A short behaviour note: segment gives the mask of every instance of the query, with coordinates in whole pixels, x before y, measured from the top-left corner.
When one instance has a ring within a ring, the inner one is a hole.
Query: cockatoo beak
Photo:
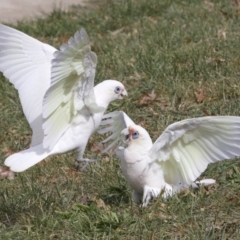
[[[121,134],[121,138],[124,143],[128,143],[129,141],[129,132],[128,128],[124,128],[126,129],[122,130]]]
[[[128,94],[126,90],[124,89],[121,93],[120,95],[123,99],[124,96],[128,96]]]
[[[132,139],[132,134],[135,130],[133,129],[135,128],[129,127],[128,131],[129,133],[129,141],[133,140]]]

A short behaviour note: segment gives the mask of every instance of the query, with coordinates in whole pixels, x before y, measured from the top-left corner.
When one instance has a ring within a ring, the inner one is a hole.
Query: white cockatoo
[[[122,172],[128,183],[133,190],[133,200],[137,203],[142,202],[142,206],[147,206],[151,198],[156,198],[163,191],[163,199],[191,186],[197,186],[194,182],[207,167],[209,163],[212,163],[226,159],[231,159],[240,156],[240,117],[230,116],[218,116],[204,117],[188,119],[169,125],[156,141],[153,143],[147,131],[143,127],[136,125],[124,112],[118,111],[104,115],[101,125],[108,126],[98,131],[102,134],[109,132],[113,133],[102,142],[114,141],[102,152],[105,152],[117,145],[123,136],[125,136],[126,148],[122,146],[118,147],[116,154],[121,160],[121,166]],[[201,180],[200,183],[212,184],[214,179]]]
[[[61,46],[59,51],[49,45],[43,43],[15,29],[0,24],[0,70],[10,81],[18,91],[24,113],[33,132],[31,142],[31,148],[12,155],[5,160],[5,165],[15,172],[21,172],[36,164],[51,155],[66,152],[73,149],[78,148],[79,152],[77,160],[87,162],[94,160],[83,158],[83,155],[90,136],[94,133],[99,126],[104,112],[112,101],[123,98],[127,93],[123,84],[115,80],[105,80],[94,87],[94,80],[97,61],[97,57],[95,53],[91,51],[89,39],[86,32],[83,28],[75,33],[68,41],[68,43]]]

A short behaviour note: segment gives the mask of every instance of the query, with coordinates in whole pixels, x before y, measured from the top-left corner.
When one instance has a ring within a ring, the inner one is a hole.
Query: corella
[[[67,152],[78,147],[79,153],[77,161],[91,162],[95,160],[83,158],[84,151],[90,137],[97,129],[104,113],[110,103],[115,100],[121,99],[128,94],[121,82],[114,80],[105,80],[94,87],[94,80],[97,61],[97,57],[95,53],[91,51],[89,39],[86,32],[83,28],[75,33],[68,41],[68,43],[62,45],[59,51],[49,45],[43,43],[19,31],[4,25],[0,25],[0,69],[6,78],[8,78],[18,91],[23,110],[33,132],[31,142],[31,148],[12,155],[5,160],[5,165],[15,172],[21,172],[36,164],[51,155]]]
[[[113,133],[103,142],[114,141],[103,151],[105,152],[114,147],[119,143],[123,134],[126,147],[122,146],[118,147],[116,154],[121,160],[121,166],[122,172],[128,183],[133,190],[132,196],[134,201],[138,203],[142,202],[142,206],[147,206],[151,198],[155,198],[159,196],[161,192],[164,199],[169,197],[178,192],[191,186],[196,186],[194,182],[207,167],[209,163],[217,162],[226,159],[231,159],[240,156],[240,117],[230,116],[218,116],[204,117],[188,119],[169,125],[154,143],[145,129],[141,126],[137,125],[123,112],[118,111],[104,115],[104,119],[100,125],[108,126],[99,131],[101,134],[109,132]],[[211,179],[199,181],[208,184],[215,181]]]

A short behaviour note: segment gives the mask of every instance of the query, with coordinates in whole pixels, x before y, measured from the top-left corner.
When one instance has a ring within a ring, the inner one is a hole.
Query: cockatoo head
[[[128,145],[136,145],[141,146],[144,148],[148,148],[152,146],[152,140],[149,135],[147,131],[142,127],[138,125],[133,125],[125,129],[120,133],[123,135],[124,135],[128,142]]]
[[[103,107],[107,108],[108,104],[109,104],[113,101],[120,99],[121,99],[125,96],[127,96],[127,91],[126,91],[124,86],[121,82],[114,80],[105,80],[94,87],[94,92],[98,105]]]
[[[112,100],[113,101],[118,99],[122,99],[125,96],[127,96],[127,92],[123,84],[120,82],[116,80],[106,80],[102,82],[98,85],[101,85],[102,91],[109,96]]]

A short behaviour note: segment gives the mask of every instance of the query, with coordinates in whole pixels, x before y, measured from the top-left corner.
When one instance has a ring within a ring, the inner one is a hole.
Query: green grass
[[[15,27],[34,37],[57,47],[82,26],[88,31],[92,44],[92,48],[98,56],[96,83],[106,79],[117,79],[123,82],[129,93],[129,97],[123,102],[115,102],[107,110],[121,109],[127,112],[136,122],[146,128],[154,140],[171,123],[186,118],[209,115],[240,115],[240,10],[235,1],[163,0],[145,0],[119,1],[112,0],[90,9],[75,7],[68,13],[56,11],[42,19],[29,22],[19,22]],[[52,157],[23,173],[18,174],[12,182],[6,179],[0,181],[0,239],[214,239],[239,239],[240,229],[240,160],[222,162],[210,166],[202,176],[217,179],[217,184],[210,188],[187,192],[180,194],[165,202],[159,199],[145,209],[141,209],[132,202],[130,190],[122,176],[118,160],[112,154],[100,155],[95,146],[103,137],[96,134],[90,140],[84,156],[102,158],[102,161],[92,165],[82,172],[75,172],[72,167],[77,153],[73,152]],[[23,114],[16,90],[1,75],[0,84],[0,164],[11,153],[27,148],[30,142],[31,131]],[[139,100],[153,89],[158,98],[142,106]],[[195,93],[204,86],[204,103],[197,103]]]

